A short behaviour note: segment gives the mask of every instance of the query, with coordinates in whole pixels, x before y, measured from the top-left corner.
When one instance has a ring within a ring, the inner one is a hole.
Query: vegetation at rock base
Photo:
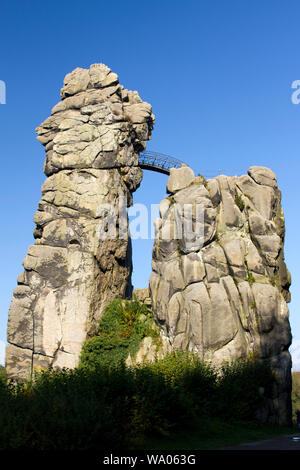
[[[176,435],[184,430],[188,433],[196,429],[200,436],[206,433],[207,423],[210,423],[210,432],[214,432],[212,423],[219,421],[227,425],[237,421],[247,426],[255,421],[256,413],[271,393],[273,375],[268,365],[252,358],[224,365],[221,371],[201,362],[198,357],[190,353],[175,352],[154,363],[129,368],[117,361],[105,366],[92,363],[90,367],[79,367],[73,370],[56,371],[51,369],[38,372],[32,381],[16,384],[4,378],[0,379],[0,449],[67,450],[134,448],[143,444],[147,439],[166,438]],[[264,389],[263,395],[258,391]]]
[[[108,304],[99,322],[99,326],[95,336],[88,339],[83,345],[80,360],[80,367],[117,366],[125,362],[129,354],[134,357],[143,338],[149,336],[159,341],[159,335],[158,328],[155,326],[151,309],[136,300],[127,300],[117,299]]]
[[[227,422],[219,418],[208,418],[210,419],[200,421],[198,425],[192,430],[182,430],[174,435],[163,439],[154,437],[146,439],[140,446],[134,448],[157,450],[218,450],[248,442],[258,441],[275,437],[287,435],[293,432],[292,428],[287,426],[270,425],[266,425],[256,422],[231,421]]]
[[[293,415],[293,419],[296,420],[296,411],[300,409],[300,372],[293,372],[292,377],[292,385],[293,383],[292,390],[292,403]]]
[[[1,365],[0,366],[0,381],[1,379],[4,380],[6,379],[6,374],[5,367]]]
[[[274,376],[269,364],[252,356],[245,359],[223,364],[220,368],[213,367],[191,352],[175,351],[156,361],[130,367],[124,365],[129,353],[134,357],[141,340],[148,336],[159,342],[159,329],[155,327],[151,310],[136,300],[119,300],[112,302],[107,306],[100,320],[96,336],[87,340],[83,346],[79,366],[72,370],[64,369],[60,371],[51,368],[36,372],[32,380],[16,383],[8,379],[3,368],[0,371],[0,450],[112,450],[116,449],[162,448],[164,441],[167,448],[201,448],[201,441],[206,446],[220,445],[222,432],[229,433],[236,441],[238,428],[240,436],[250,436],[256,432],[257,436],[280,433],[281,427],[261,427],[257,419],[259,411],[272,396]],[[299,393],[295,391],[293,400],[298,407]]]

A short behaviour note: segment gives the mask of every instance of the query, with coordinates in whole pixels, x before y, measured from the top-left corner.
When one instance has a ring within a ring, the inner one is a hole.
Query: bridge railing
[[[140,153],[139,162],[139,166],[143,169],[151,170],[169,175],[171,168],[180,168],[184,162],[169,155],[157,152],[151,151],[145,151]],[[215,177],[221,174],[235,174],[239,175],[243,174],[247,174],[247,169],[236,169],[230,168],[224,169],[201,169],[200,173],[207,178]]]
[[[171,168],[180,168],[183,162],[175,158],[168,155],[156,152],[150,151],[145,151],[140,153],[139,162],[139,167],[147,169],[153,169],[154,171],[158,171],[169,175]]]

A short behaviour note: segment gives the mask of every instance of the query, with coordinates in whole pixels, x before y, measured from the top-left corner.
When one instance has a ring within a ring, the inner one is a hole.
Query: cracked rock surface
[[[203,360],[219,365],[224,361],[245,357],[253,354],[262,360],[269,360],[276,375],[276,386],[267,410],[263,411],[265,421],[287,423],[290,418],[291,359],[288,350],[291,340],[291,336],[287,303],[290,299],[289,287],[291,282],[284,260],[284,241],[285,227],[280,195],[275,174],[268,168],[252,166],[248,171],[248,175],[230,177],[221,175],[207,181],[200,177],[191,177],[191,170],[186,168],[172,169],[167,186],[170,195],[160,203],[161,218],[157,220],[157,238],[154,245],[150,289],[154,315],[174,349],[189,350],[198,353]],[[193,224],[184,227],[184,223],[189,214]],[[185,215],[179,219],[175,216],[178,212]],[[197,206],[202,215],[197,218]]]
[[[50,365],[72,368],[77,365],[82,343],[93,332],[105,305],[114,298],[130,296],[132,263],[131,256],[131,242],[127,232],[121,238],[101,240],[97,232],[101,218],[100,206],[109,203],[118,208],[121,197],[125,199],[125,210],[132,202],[132,192],[138,188],[142,178],[142,172],[138,166],[139,152],[146,148],[146,142],[150,139],[154,120],[150,105],[142,101],[137,92],[124,89],[119,83],[118,76],[103,64],[94,64],[88,69],[76,69],[65,77],[60,101],[53,109],[51,115],[37,128],[38,140],[45,146],[46,154],[44,169],[47,178],[42,187],[42,197],[34,218],[36,225],[34,232],[35,244],[30,247],[23,262],[24,270],[19,277],[9,312],[7,336],[6,366],[9,377],[20,378],[29,377],[33,369]]]

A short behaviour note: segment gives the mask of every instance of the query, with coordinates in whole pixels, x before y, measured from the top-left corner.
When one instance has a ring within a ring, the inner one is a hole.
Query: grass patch
[[[5,380],[6,378],[6,371],[4,366],[0,365],[0,380]]]
[[[149,439],[144,441],[144,443],[134,448],[145,450],[149,449],[154,450],[216,450],[258,440],[262,440],[293,433],[295,429],[291,427],[278,426],[272,425],[262,425],[256,422],[250,422],[246,423],[240,422],[235,422],[229,423],[216,418],[205,421],[200,421],[192,432],[181,432],[171,438],[157,439]]]
[[[206,189],[207,187],[207,181],[205,177],[205,176],[200,173],[198,173],[197,176],[198,180],[199,178],[200,184],[203,184]]]
[[[245,280],[251,285],[253,285],[256,281],[256,280],[253,274],[251,273],[253,272],[250,272]]]
[[[241,194],[240,196],[236,190],[235,197],[235,204],[237,205],[241,212],[244,210],[245,206],[244,202],[241,196]]]

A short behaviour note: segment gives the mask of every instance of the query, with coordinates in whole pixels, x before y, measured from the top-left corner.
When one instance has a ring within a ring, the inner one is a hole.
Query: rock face
[[[6,366],[9,376],[17,378],[28,377],[34,368],[52,365],[58,367],[76,367],[83,340],[94,332],[95,325],[107,303],[115,298],[131,296],[131,243],[126,229],[122,234],[121,216],[127,218],[126,209],[132,202],[132,192],[136,190],[142,180],[142,172],[138,166],[139,152],[146,148],[146,141],[150,138],[154,120],[150,105],[142,101],[137,92],[125,90],[119,83],[118,76],[103,64],[94,64],[87,70],[78,68],[65,77],[60,101],[53,109],[50,117],[37,128],[38,139],[46,148],[44,171],[48,177],[42,187],[42,197],[34,218],[36,225],[34,232],[35,244],[30,247],[23,262],[24,270],[19,277],[9,312],[7,336]],[[106,203],[116,207],[116,237],[100,238],[99,226],[105,215]]]
[[[135,299],[145,305],[151,308],[152,307],[152,303],[149,291],[149,290],[148,286],[147,288],[143,288],[135,289],[134,290],[132,294],[133,299]]]
[[[276,374],[276,386],[273,391],[273,397],[262,419],[271,422],[288,423],[290,418],[291,359],[288,350],[291,340],[288,309],[290,277],[284,262],[283,246],[285,229],[280,192],[273,171],[262,167],[250,167],[247,175],[239,177],[229,177],[222,175],[206,181],[201,177],[191,178],[191,170],[184,167],[180,169],[172,169],[167,186],[170,195],[159,204],[161,217],[157,222],[157,237],[153,250],[153,269],[150,280],[150,288],[155,319],[161,325],[173,348],[194,351],[204,360],[219,366],[222,361],[245,357],[251,353],[263,360],[269,359]]]

